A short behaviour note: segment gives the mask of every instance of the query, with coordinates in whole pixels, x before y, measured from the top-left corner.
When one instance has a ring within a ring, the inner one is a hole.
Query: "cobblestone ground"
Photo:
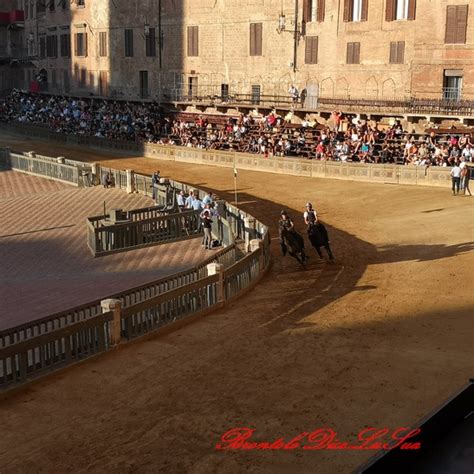
[[[85,303],[187,268],[209,256],[201,247],[198,239],[135,250],[98,258],[93,257],[86,243],[86,217],[102,214],[105,200],[107,209],[114,208],[129,209],[150,206],[151,199],[138,195],[127,195],[124,191],[99,187],[91,188],[77,188],[60,183],[11,171],[0,172],[0,329],[10,327]]]

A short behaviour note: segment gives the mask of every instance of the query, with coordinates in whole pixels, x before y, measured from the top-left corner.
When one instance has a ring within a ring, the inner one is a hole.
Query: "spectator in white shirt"
[[[452,183],[452,191],[453,195],[458,194],[460,189],[461,171],[462,171],[458,164],[455,164],[451,171]],[[456,193],[455,191],[456,188]]]

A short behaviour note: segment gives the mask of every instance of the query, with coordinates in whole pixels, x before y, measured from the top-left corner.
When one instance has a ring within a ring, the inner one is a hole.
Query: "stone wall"
[[[446,7],[450,5],[467,4],[468,0],[417,0],[415,20],[385,21],[385,0],[369,0],[367,21],[343,22],[343,0],[325,0],[325,18],[323,22],[309,21],[297,45],[296,72],[294,66],[294,38],[295,0],[130,0],[99,1],[85,0],[85,8],[78,8],[74,2],[64,10],[47,11],[39,23],[38,32],[48,32],[52,26],[70,26],[71,35],[82,29],[88,32],[88,57],[52,58],[38,60],[36,67],[61,71],[71,68],[71,93],[87,92],[98,93],[98,71],[108,71],[109,95],[130,99],[140,97],[139,71],[148,71],[149,97],[159,99],[165,92],[169,98],[178,90],[188,93],[190,77],[197,78],[197,94],[220,94],[221,84],[229,84],[230,94],[251,94],[252,85],[260,85],[262,94],[287,94],[289,84],[294,83],[301,89],[306,87],[323,97],[390,99],[414,96],[420,97],[441,98],[445,69],[463,71],[463,98],[474,99],[474,8],[469,9],[466,44],[445,44]],[[262,23],[262,56],[249,56],[250,23]],[[187,26],[199,26],[198,56],[187,57]],[[318,64],[304,64],[307,36],[318,36]],[[389,64],[390,42],[405,41],[404,62],[400,64]],[[146,24],[156,30],[156,56],[145,56]],[[360,42],[360,64],[346,64],[347,42]],[[134,29],[134,57],[126,58],[124,54],[124,28]],[[98,39],[100,30],[108,33],[108,56],[104,58],[98,56]],[[75,73],[81,68],[87,68],[87,84],[80,88]],[[277,32],[279,13],[285,14],[286,31]],[[26,21],[26,27],[36,35],[36,18]],[[298,31],[302,30],[302,0],[300,0]],[[63,81],[58,79],[57,90],[64,90]]]

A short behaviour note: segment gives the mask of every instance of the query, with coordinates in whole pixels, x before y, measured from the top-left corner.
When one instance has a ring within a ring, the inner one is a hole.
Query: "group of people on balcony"
[[[266,158],[289,156],[294,156],[320,160],[351,161],[366,163],[393,163],[422,166],[452,166],[456,163],[474,161],[474,139],[467,134],[437,135],[433,132],[429,135],[407,134],[398,120],[390,126],[383,126],[372,121],[344,116],[340,111],[334,111],[326,126],[310,120],[304,120],[298,125],[291,123],[292,111],[284,117],[273,111],[265,115],[242,114],[237,117],[206,118],[201,115],[178,116],[164,113],[156,103],[134,103],[29,94],[14,90],[0,105],[0,120],[46,125],[55,132],[111,139],[127,140],[208,149],[237,151],[258,154]]]

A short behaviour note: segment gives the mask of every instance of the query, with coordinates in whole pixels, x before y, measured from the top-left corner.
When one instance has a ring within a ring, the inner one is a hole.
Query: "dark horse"
[[[320,258],[324,258],[323,257],[320,247],[324,247],[326,250],[331,261],[334,258],[329,244],[329,239],[327,231],[324,225],[319,221],[308,226],[308,236],[311,243],[317,252]]]
[[[282,249],[284,257],[288,251],[289,255],[297,259],[300,263],[305,264],[305,262],[308,258],[305,253],[304,245],[304,241],[303,237],[294,231],[290,231],[286,229],[282,229],[281,233]]]

